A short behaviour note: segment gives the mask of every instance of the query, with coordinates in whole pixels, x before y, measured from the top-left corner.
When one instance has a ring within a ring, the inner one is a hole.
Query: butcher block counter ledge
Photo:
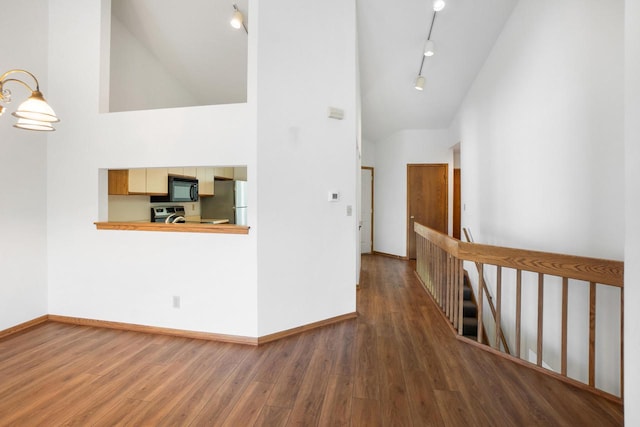
[[[198,222],[176,223],[138,222],[95,222],[97,230],[118,230],[141,231],[185,232],[204,233],[235,234],[248,234],[249,226],[226,224],[196,223]]]

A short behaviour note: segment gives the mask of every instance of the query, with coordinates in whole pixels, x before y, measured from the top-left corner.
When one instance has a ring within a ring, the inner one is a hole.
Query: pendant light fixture
[[[415,82],[414,86],[416,90],[423,91],[425,83],[425,78],[422,74],[423,67],[424,65],[425,57],[431,57],[435,55],[435,43],[431,40],[431,36],[433,29],[437,13],[443,9],[445,5],[445,0],[435,0],[433,3],[433,15],[426,42],[425,43],[423,51],[423,55],[421,57],[421,62],[419,72]]]
[[[18,120],[14,127],[27,130],[50,131],[55,130],[51,123],[60,122],[52,108],[47,103],[39,89],[39,85],[38,81],[34,75],[26,70],[17,69],[13,69],[6,72],[0,76],[0,103],[8,104],[12,101],[10,90],[5,88],[6,84],[11,82],[20,84],[29,90],[31,94],[18,108],[12,115],[18,118]],[[14,77],[10,78],[12,74],[25,74],[31,77],[35,82],[35,90],[22,80]],[[5,107],[0,106],[0,116],[5,111]]]
[[[17,122],[14,127],[27,130],[44,131],[53,131],[55,130],[51,124],[47,122],[27,119],[23,118],[19,118]]]

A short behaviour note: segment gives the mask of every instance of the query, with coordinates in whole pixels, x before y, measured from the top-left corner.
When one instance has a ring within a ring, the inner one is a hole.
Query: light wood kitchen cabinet
[[[197,168],[195,167],[187,167],[183,168],[183,174],[184,176],[193,177],[197,177]]]
[[[169,167],[168,169],[167,167],[168,174],[181,176],[184,175],[184,168],[180,167]]]
[[[146,194],[146,169],[131,169],[129,170],[108,170],[108,195],[125,195]]]
[[[246,167],[241,168],[227,167],[201,167],[171,167],[123,169],[108,170],[109,195],[168,195],[168,176],[173,175],[193,177],[197,178],[199,182],[199,196],[213,196],[215,192],[214,183],[215,179],[230,180],[237,179],[246,180]]]
[[[163,195],[168,194],[168,186],[167,179],[168,175],[167,168],[136,168],[138,169],[118,170],[108,170],[108,195]]]
[[[161,195],[168,194],[168,168],[147,168],[146,171],[146,193],[154,195]]]
[[[242,166],[244,167],[234,167],[234,180],[246,181],[247,179],[247,170],[246,166]]]
[[[140,194],[144,194],[146,191],[146,169],[130,169],[128,171],[129,189],[129,193]]]
[[[196,176],[198,179],[199,192],[199,196],[214,196],[214,167],[196,167]]]
[[[214,174],[216,178],[230,179],[234,179],[234,168],[232,167],[218,167],[214,168]]]

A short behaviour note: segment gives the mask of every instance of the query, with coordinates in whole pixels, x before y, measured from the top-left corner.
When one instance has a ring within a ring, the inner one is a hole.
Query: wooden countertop
[[[182,232],[209,233],[232,234],[248,234],[250,227],[232,224],[217,224],[192,222],[184,223],[171,223],[171,224],[151,222],[95,222],[96,229],[101,230],[119,230],[142,231]]]

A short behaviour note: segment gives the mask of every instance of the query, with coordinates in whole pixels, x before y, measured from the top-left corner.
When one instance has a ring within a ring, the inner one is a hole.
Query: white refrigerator
[[[247,181],[214,180],[214,197],[201,197],[201,217],[204,219],[229,219],[229,224],[247,225]]]

